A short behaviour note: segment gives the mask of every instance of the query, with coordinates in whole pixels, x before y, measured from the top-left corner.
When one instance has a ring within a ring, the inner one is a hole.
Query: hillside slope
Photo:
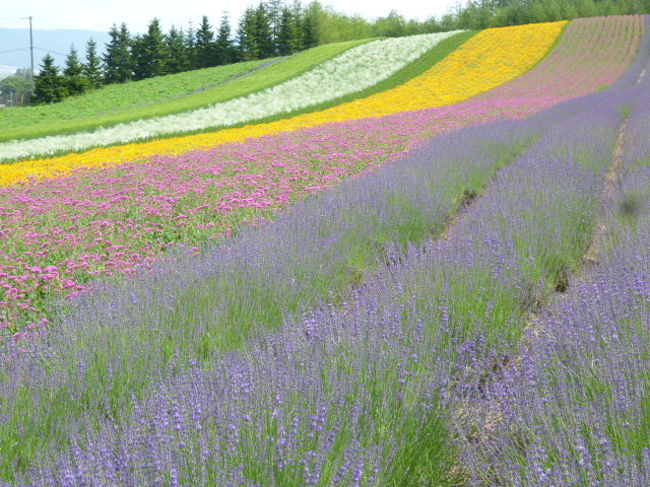
[[[191,110],[243,96],[277,85],[303,73],[328,60],[341,54],[347,50],[371,40],[371,39],[360,40],[319,46],[297,54],[265,69],[260,70],[248,76],[237,79],[232,82],[181,98],[160,103],[97,116],[97,112],[79,120],[62,120],[56,104],[45,108],[33,107],[17,107],[9,111],[7,115],[0,114],[0,128],[7,127],[0,135],[0,141],[9,141],[21,138],[31,138],[90,129]],[[45,120],[35,120],[30,117],[27,126],[11,129],[11,123],[20,125],[22,110],[29,112],[32,108],[37,113],[41,110],[45,110]],[[168,83],[168,76],[149,80],[150,87]],[[118,94],[125,90],[131,91],[129,85],[121,85],[114,88]],[[101,92],[99,98],[95,99],[98,105],[104,106]],[[227,70],[234,68],[226,66],[220,69]],[[104,110],[98,106],[98,111]],[[187,76],[192,77],[191,71]]]
[[[252,61],[190,71],[123,83],[110,84],[81,95],[69,97],[58,103],[13,107],[0,111],[0,126],[3,130],[2,137],[8,137],[12,134],[20,135],[19,129],[30,129],[24,133],[38,133],[37,126],[44,131],[53,129],[53,125],[66,121],[74,120],[79,124],[81,119],[92,119],[111,113],[163,102],[190,95],[197,91],[203,91],[260,68],[263,64],[277,62],[279,58],[261,61]]]
[[[340,98],[366,89],[385,79],[419,57],[446,38],[453,36],[456,32],[440,33],[379,40],[359,45],[297,76],[289,78],[284,82],[250,94],[187,112],[131,122],[90,132],[75,133],[26,142],[14,141],[0,145],[0,154],[5,157],[22,157],[73,150],[77,151],[99,145],[108,145],[184,132],[201,131],[212,128],[235,125],[269,117],[283,118],[284,114],[307,109],[311,106],[326,103],[330,105]]]
[[[180,153],[201,147],[273,133],[317,125],[329,122],[364,118],[447,104],[465,99],[512,79],[530,69],[546,54],[560,34],[565,22],[558,22],[487,30],[476,35],[422,74],[392,89],[355,101],[338,105],[327,110],[310,113],[270,123],[254,125],[186,137],[86,151],[78,156],[72,154],[61,159],[53,157],[48,164],[47,159],[24,162],[31,167],[50,165],[50,169],[66,166],[103,164],[109,161],[121,161],[163,153]],[[64,141],[44,140],[0,144],[0,153],[5,157],[46,152],[46,144],[56,147],[63,147]],[[81,146],[90,144],[101,145],[97,138],[80,134],[76,136],[72,135],[64,144],[75,147],[74,137]],[[21,171],[16,167],[5,169],[1,173]],[[521,49],[522,42],[526,44],[526,49]],[[79,164],[71,162],[78,157]]]

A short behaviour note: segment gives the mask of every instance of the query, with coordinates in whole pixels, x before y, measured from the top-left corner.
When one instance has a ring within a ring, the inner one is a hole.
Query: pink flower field
[[[166,248],[176,245],[191,247],[198,252],[203,244],[234,232],[242,224],[272,217],[275,212],[313,193],[329,188],[345,179],[383,165],[435,135],[469,125],[499,119],[523,117],[568,99],[601,89],[613,83],[633,59],[643,28],[643,16],[582,19],[571,22],[553,51],[534,69],[509,83],[457,105],[334,124],[258,138],[176,156],[157,156],[145,162],[130,163],[99,170],[80,170],[65,177],[0,188],[0,255],[0,328],[9,328],[18,338],[47,323],[47,300],[56,295],[72,297],[90,288],[97,277],[118,273],[130,273],[153,262]]]

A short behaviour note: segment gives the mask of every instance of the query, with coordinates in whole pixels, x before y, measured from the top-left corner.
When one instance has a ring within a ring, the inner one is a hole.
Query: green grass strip
[[[212,132],[227,128],[237,128],[253,124],[273,122],[291,117],[323,110],[345,103],[360,99],[388,90],[395,88],[424,73],[450,54],[479,32],[477,30],[459,33],[442,41],[424,54],[389,77],[366,89],[315,105],[310,106],[290,112],[279,113],[268,117],[244,122],[233,125],[214,127],[186,132],[172,132],[162,136],[153,136],[131,141],[128,144],[181,136],[187,136],[200,133]],[[63,150],[50,155],[50,157],[65,156],[69,151]],[[285,65],[285,61],[260,71],[266,72],[272,68],[280,68]],[[0,162],[0,164],[7,164],[25,159],[20,158],[16,160],[7,160]],[[86,148],[90,150],[101,145]],[[243,82],[243,78],[237,82]]]
[[[279,62],[281,58],[252,61],[190,71],[123,83],[118,83],[107,85],[81,95],[69,97],[59,103],[13,107],[0,111],[0,127],[12,130],[73,120],[86,119],[120,111],[168,101],[212,88],[262,68],[268,63]]]
[[[352,48],[375,39],[366,39],[319,46],[302,52],[249,75],[198,93],[153,105],[138,107],[96,117],[72,120],[54,124],[50,120],[33,126],[4,131],[0,136],[0,141],[35,138],[50,135],[58,135],[94,129],[146,118],[168,115],[195,109],[240,97],[274,86],[304,73]],[[164,85],[165,77],[155,79]],[[4,125],[0,116],[0,128]]]
[[[395,88],[426,72],[479,32],[477,31],[468,31],[459,33],[444,40],[434,46],[424,54],[389,77],[368,88],[328,101],[293,111],[281,113],[268,117],[242,123],[234,127],[239,127],[252,124],[273,122],[291,117],[319,111],[356,100],[368,97],[381,92]],[[214,128],[195,132],[214,131]],[[217,129],[225,128],[225,126]]]

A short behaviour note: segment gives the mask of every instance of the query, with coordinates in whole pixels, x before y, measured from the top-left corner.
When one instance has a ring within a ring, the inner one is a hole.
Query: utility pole
[[[27,19],[29,20],[30,42],[30,46],[31,66],[31,74],[32,80],[34,77],[34,54],[33,35],[32,22],[33,16],[28,16],[30,17],[20,18],[23,19]]]

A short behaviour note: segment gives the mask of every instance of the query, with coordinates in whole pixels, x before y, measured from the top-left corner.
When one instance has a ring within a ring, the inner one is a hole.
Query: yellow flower
[[[54,177],[71,172],[76,169],[98,167],[142,159],[155,154],[177,154],[233,141],[239,141],[264,135],[319,125],[324,123],[360,119],[440,106],[456,103],[491,89],[512,79],[531,69],[546,53],[554,43],[566,22],[547,23],[488,29],[477,34],[455,51],[421,75],[396,88],[324,110],[273,122],[188,136],[163,139],[148,142],[93,149],[79,154],[75,153],[53,158],[29,160],[0,166],[0,187],[29,179]]]

